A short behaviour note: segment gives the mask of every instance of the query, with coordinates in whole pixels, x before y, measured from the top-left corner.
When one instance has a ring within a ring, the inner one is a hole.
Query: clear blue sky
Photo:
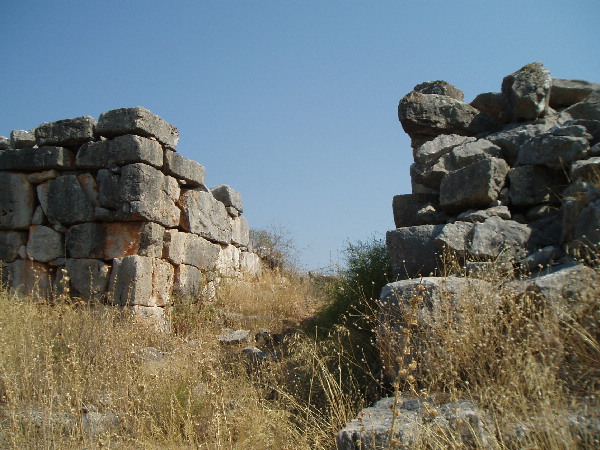
[[[264,228],[274,224],[286,227],[300,249],[302,266],[313,269],[341,261],[339,252],[348,241],[365,240],[393,228],[391,202],[394,194],[410,193],[409,166],[412,161],[411,147],[397,119],[397,103],[419,82],[443,79],[462,89],[468,102],[481,92],[498,91],[503,77],[528,63],[541,60],[555,77],[584,79],[600,82],[600,1],[392,1],[314,0],[178,1],[48,1],[0,0],[2,23],[0,34],[0,135],[8,136],[12,129],[30,129],[44,122],[86,115],[95,117],[107,110],[138,105],[146,107],[180,129],[179,152],[207,167],[207,185],[228,184],[242,193],[246,216],[252,228]]]

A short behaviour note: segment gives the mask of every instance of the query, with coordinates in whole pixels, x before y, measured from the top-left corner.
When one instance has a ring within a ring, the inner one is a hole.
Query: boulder
[[[472,243],[469,249],[469,256],[479,260],[510,260],[523,258],[526,254],[526,246],[529,240],[531,233],[531,227],[511,220],[503,220],[498,217],[492,217],[481,223],[477,223],[474,228],[472,238]]]
[[[510,124],[501,131],[486,136],[486,139],[501,147],[503,152],[504,159],[512,166],[518,158],[519,150],[523,143],[531,138],[546,132],[552,128],[553,124],[543,121],[540,123],[521,125],[515,124]]]
[[[512,121],[534,120],[544,116],[548,107],[552,82],[549,71],[543,67],[542,63],[536,62],[525,66],[512,74],[505,77],[502,83],[502,92],[507,100]]]
[[[450,172],[442,179],[440,187],[440,205],[449,212],[460,211],[476,208],[486,208],[494,205],[504,184],[509,167],[504,160],[493,157],[477,161],[463,168]]]
[[[27,244],[27,255],[29,259],[31,259],[42,262],[47,262],[59,258],[64,258],[65,254],[64,235],[50,228],[40,225],[35,225],[30,227],[29,238]]]
[[[417,226],[401,228],[394,230],[388,231],[386,235],[386,242],[388,250],[392,263],[393,279],[403,279],[429,275],[436,272],[438,265],[437,249],[435,245],[435,239],[443,229],[443,225],[422,225]]]
[[[455,170],[465,167],[468,165],[480,160],[492,157],[497,158],[502,158],[502,151],[500,147],[485,139],[479,139],[474,141],[461,144],[453,148],[449,154],[452,169]]]
[[[168,150],[165,153],[165,166],[164,170],[166,174],[170,175],[176,178],[184,181],[187,186],[194,187],[204,186],[205,180],[205,168],[197,162],[182,156],[174,151]]]
[[[394,222],[397,228],[412,226],[423,225],[428,223],[433,224],[431,222],[422,221],[431,219],[431,217],[425,216],[419,217],[418,212],[430,204],[435,209],[439,208],[439,196],[435,194],[405,194],[403,195],[397,195],[393,197],[392,207],[394,219]]]
[[[0,170],[17,170],[31,172],[54,169],[69,169],[73,167],[75,159],[73,153],[63,147],[46,146],[40,147],[27,147],[14,150],[4,150],[0,151]]]
[[[111,266],[102,261],[97,259],[67,259],[65,266],[69,280],[72,295],[88,300],[98,302],[105,300],[108,287]]]
[[[475,141],[476,138],[454,134],[450,134],[448,135],[440,135],[418,147],[413,151],[414,161],[419,164],[427,166],[435,162],[443,155],[450,152],[454,148],[459,145]]]
[[[144,163],[160,169],[163,165],[163,149],[157,141],[134,135],[128,135],[118,136],[113,139],[87,143],[81,147],[77,154],[76,161],[77,168],[86,168],[101,169],[116,165],[125,165],[135,163]]]
[[[100,136],[111,137],[128,134],[134,134],[145,137],[151,137],[155,138],[162,144],[171,149],[175,149],[179,139],[177,128],[171,125],[159,117],[143,107],[133,107],[112,110],[101,114],[96,127],[96,131]]]
[[[18,258],[19,254],[19,250],[21,246],[26,245],[27,241],[27,233],[20,231],[0,231],[0,261],[11,262]]]
[[[546,167],[530,165],[524,165],[510,170],[508,174],[510,204],[514,206],[527,206],[559,201],[560,197],[560,193],[564,188],[563,184],[567,184],[564,175],[560,172],[551,170]]]
[[[221,251],[220,246],[194,234],[180,232],[176,230],[173,229],[165,231],[164,238],[164,247],[163,254],[165,258],[175,265],[183,264],[193,266],[199,269],[210,271],[215,269]]]
[[[584,100],[588,95],[594,91],[600,91],[600,84],[579,80],[572,80],[553,78],[550,97],[550,106],[555,109],[571,106]]]
[[[43,123],[35,129],[35,140],[38,146],[42,146],[46,145],[68,147],[78,147],[85,143],[94,139],[94,132],[95,122],[94,118],[87,116],[75,118]]]
[[[500,123],[506,123],[510,121],[510,107],[506,96],[501,93],[490,92],[488,93],[483,93],[476,96],[476,98],[469,104],[481,112],[493,117]]]
[[[243,212],[243,207],[241,194],[227,185],[221,185],[213,187],[210,191],[215,199],[216,199],[225,205],[225,207],[231,207],[235,208],[239,212]]]
[[[565,118],[578,119],[593,120],[597,121],[600,120],[600,91],[594,91],[583,100],[567,108],[561,112],[561,116]]]
[[[557,135],[560,131],[555,130],[554,133],[546,133],[529,139],[521,146],[516,163],[517,166],[528,165],[540,165],[548,167],[552,169],[562,170],[571,163],[578,160],[586,158],[589,150],[589,142],[586,138]]]
[[[32,147],[36,144],[35,135],[35,130],[13,130],[10,135],[11,149],[21,149],[27,147]]]
[[[432,81],[417,84],[412,91],[424,94],[434,94],[447,96],[462,102],[464,99],[464,93],[459,89],[447,82],[442,80]]]
[[[211,193],[198,189],[192,190],[185,190],[181,196],[178,203],[182,211],[181,218],[181,226],[184,230],[198,235],[213,241],[227,244],[231,243],[232,233],[230,218],[223,203],[215,199]]]
[[[32,218],[35,208],[35,204],[33,186],[27,181],[27,176],[23,174],[4,172],[0,172],[0,186],[3,186],[0,190],[0,230],[9,230],[26,229],[32,224]]]
[[[438,249],[440,254],[449,253],[459,258],[460,262],[464,260],[468,252],[471,245],[471,239],[474,227],[474,224],[467,222],[456,221],[456,222],[445,225],[440,233],[434,240],[436,248]]]

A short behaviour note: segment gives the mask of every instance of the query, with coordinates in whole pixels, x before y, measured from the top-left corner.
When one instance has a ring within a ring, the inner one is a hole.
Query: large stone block
[[[453,170],[449,154],[444,154],[435,162],[429,165],[422,165],[415,163],[410,166],[410,171],[411,181],[413,185],[417,184],[428,188],[436,192],[440,189],[441,180],[451,171]]]
[[[519,150],[523,143],[531,138],[546,132],[552,127],[552,123],[547,123],[545,120],[540,123],[523,125],[515,124],[509,124],[505,129],[493,134],[487,135],[486,139],[501,147],[503,152],[504,158],[512,167],[518,158]]]
[[[415,162],[421,165],[428,165],[436,161],[443,155],[450,152],[454,148],[459,145],[474,141],[475,141],[476,137],[470,137],[453,134],[441,135],[432,140],[425,143],[414,150],[413,154]]]
[[[118,136],[113,139],[87,143],[78,151],[76,159],[76,165],[81,168],[105,168],[116,165],[125,165],[135,163],[144,163],[159,168],[163,166],[163,148],[157,141],[133,135],[126,135],[122,136]]]
[[[16,150],[4,150],[0,151],[0,170],[20,170],[29,172],[42,170],[59,169],[63,170],[72,168],[74,165],[75,158],[72,152],[62,147],[46,146],[36,148],[32,147],[21,148]]]
[[[511,206],[527,206],[550,202],[559,200],[559,195],[562,190],[561,184],[566,182],[562,173],[553,171],[545,167],[538,166],[526,165],[511,169],[508,174],[509,188],[508,192]]]
[[[551,133],[546,133],[532,138],[523,143],[520,149],[516,163],[517,166],[526,165],[540,165],[548,167],[552,169],[561,170],[573,162],[582,159],[586,158],[589,150],[589,141],[583,137],[573,137],[560,135],[561,131],[559,127]]]
[[[109,260],[114,258],[135,255],[161,257],[163,242],[164,228],[156,223],[148,222],[119,222],[115,223],[84,223],[70,227],[66,235],[66,247],[70,257],[75,258],[87,258]]]
[[[67,259],[66,264],[66,269],[70,284],[71,292],[73,295],[97,302],[106,300],[111,266],[98,259]]]
[[[227,245],[221,247],[216,266],[216,269],[219,275],[223,277],[233,278],[241,275],[240,268],[240,250],[236,247],[232,245]]]
[[[506,123],[510,121],[510,108],[507,97],[500,93],[494,92],[480,93],[470,104],[472,106],[480,111],[493,117],[500,123]]]
[[[3,283],[8,286],[10,290],[20,295],[37,300],[45,300],[50,298],[52,294],[51,269],[46,265],[42,263],[28,260],[18,259],[11,263],[4,263],[1,273]]]
[[[552,83],[550,99],[550,106],[555,109],[571,106],[584,100],[592,91],[600,91],[600,84],[579,80],[572,80],[553,78]]]
[[[65,254],[64,235],[50,228],[40,225],[35,225],[30,227],[29,238],[27,245],[27,252],[28,258],[38,261],[47,262],[59,258],[64,258]]]
[[[10,136],[11,148],[16,149],[20,149],[26,147],[31,147],[35,145],[35,135],[34,130],[13,130]]]
[[[96,131],[100,136],[111,137],[127,134],[135,134],[146,137],[154,137],[160,142],[168,148],[175,149],[179,139],[177,128],[171,125],[158,116],[153,114],[148,110],[142,107],[131,107],[112,110],[101,114],[96,127]]]
[[[454,171],[480,160],[492,157],[498,158],[502,158],[502,151],[500,147],[485,139],[479,139],[474,141],[461,144],[452,149],[449,154],[450,156],[451,166]]]
[[[240,254],[240,269],[243,274],[249,277],[257,277],[261,275],[263,267],[261,258],[255,253],[242,251]]]
[[[239,247],[247,247],[250,242],[250,230],[248,224],[246,220],[242,215],[237,217],[232,217],[231,220],[232,232],[232,236],[231,243]]]
[[[203,186],[205,182],[205,169],[202,165],[175,152],[170,150],[165,150],[165,165],[164,170],[167,174],[184,181],[188,186],[195,187]]]
[[[181,220],[181,227],[185,230],[192,233],[197,234],[207,239],[225,244],[231,243],[232,233],[230,218],[223,203],[215,199],[212,193],[197,189],[185,191],[181,196],[179,200],[179,205],[182,211]]]
[[[387,232],[386,237],[387,248],[392,262],[393,275],[394,279],[403,279],[429,275],[437,271],[439,260],[435,243],[435,239],[443,229],[443,225],[423,225],[417,226],[401,228]]]
[[[198,299],[202,296],[204,288],[206,284],[206,279],[203,273],[196,267],[183,264],[175,266],[174,286],[173,289],[173,295],[179,298],[186,299]]]
[[[38,198],[45,214],[51,223],[61,223],[66,225],[90,221],[94,219],[94,210],[97,203],[97,198],[95,198],[95,184],[89,175],[87,176],[64,175],[43,183],[37,186],[37,190]]]
[[[506,176],[509,170],[509,166],[504,160],[496,158],[490,158],[477,161],[463,168],[449,173],[442,179],[440,187],[440,203],[443,208],[449,211],[463,211],[469,209],[486,208],[494,205],[505,182]]]
[[[116,218],[122,220],[146,220],[156,222],[166,227],[174,227],[180,224],[180,210],[175,204],[179,196],[180,190],[178,183],[173,177],[166,176],[156,169],[146,164],[137,163],[128,165],[122,167],[119,173],[114,173],[108,170],[103,169],[98,172],[97,178],[99,189],[99,198],[101,206],[113,211]]]
[[[212,188],[210,190],[214,198],[223,203],[225,207],[231,207],[235,208],[238,212],[243,212],[243,207],[242,198],[241,194],[227,185],[220,185]]]
[[[440,233],[436,236],[434,241],[437,248],[441,254],[447,252],[458,257],[460,260],[464,260],[469,251],[473,230],[475,225],[468,222],[457,221],[457,222],[445,225]]]
[[[477,223],[474,228],[472,236],[472,243],[468,253],[472,258],[480,260],[517,260],[526,256],[527,252],[527,244],[531,235],[531,227],[511,220],[503,220],[498,217],[492,217],[481,223]]]
[[[530,120],[534,120],[540,117],[544,116],[548,107],[552,82],[549,71],[543,67],[542,63],[536,62],[525,66],[512,74],[505,77],[502,83],[502,92],[508,100],[512,121]]]
[[[35,203],[33,187],[28,181],[26,175],[22,174],[4,172],[0,172],[0,230],[27,229],[31,224],[35,207]]]
[[[19,250],[21,246],[26,245],[27,241],[27,233],[19,231],[0,231],[0,261],[11,262],[18,258],[19,254]]]
[[[214,270],[220,253],[220,246],[194,234],[180,232],[176,230],[166,230],[164,237],[164,246],[163,253],[164,257],[176,265],[183,264],[190,265],[206,271]]]
[[[109,282],[108,295],[109,301],[115,305],[126,306],[138,305],[143,306],[163,306],[169,301],[167,296],[172,290],[174,272],[172,266],[164,261],[155,258],[140,256],[129,256],[121,258],[115,258]]]
[[[588,95],[585,99],[580,102],[575,104],[564,110],[561,114],[562,117],[568,117],[573,119],[600,120],[600,91],[594,91]]]
[[[394,220],[396,228],[429,224],[433,223],[426,221],[431,219],[430,215],[422,216],[418,214],[420,210],[431,205],[436,211],[439,207],[439,195],[435,194],[406,194],[402,195],[397,195],[393,197],[392,207]]]
[[[43,123],[35,131],[36,142],[38,146],[50,145],[54,146],[77,147],[93,139],[94,135],[95,120],[90,116],[75,118]]]

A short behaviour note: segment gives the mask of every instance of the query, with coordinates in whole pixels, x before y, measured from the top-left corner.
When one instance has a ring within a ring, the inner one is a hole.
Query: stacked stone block
[[[476,268],[488,262],[501,260],[530,268],[532,260],[539,266],[541,255],[547,255],[545,265],[567,254],[597,252],[599,243],[600,189],[600,85],[578,80],[553,79],[541,63],[533,63],[504,78],[500,92],[480,94],[471,104],[464,103],[462,91],[443,81],[422,83],[402,99],[398,108],[400,122],[412,141],[414,163],[410,169],[413,193],[393,197],[393,210],[396,229],[388,232],[387,239],[396,278],[411,278],[435,273],[443,254],[452,253],[469,268]]]
[[[240,194],[225,184],[209,190],[205,185],[205,170],[203,166],[177,153],[178,130],[146,109],[136,107],[112,110],[100,115],[97,122],[91,117],[82,117],[43,124],[31,131],[14,130],[9,138],[0,137],[0,259],[2,263],[2,281],[14,290],[40,298],[51,298],[64,292],[64,286],[68,286],[70,293],[83,298],[125,306],[134,306],[144,314],[154,314],[171,301],[172,296],[197,298],[212,290],[211,284],[220,277],[237,277],[244,273],[257,274],[260,270],[260,258],[249,250],[249,227],[244,217]]]

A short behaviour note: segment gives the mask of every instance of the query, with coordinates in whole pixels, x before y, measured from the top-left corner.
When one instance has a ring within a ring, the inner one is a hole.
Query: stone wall
[[[171,297],[210,297],[216,278],[259,273],[261,265],[259,257],[249,250],[249,228],[243,214],[241,195],[227,185],[205,188],[205,167],[176,153],[179,130],[145,109],[137,107],[112,110],[102,114],[97,121],[88,116],[42,124],[32,131],[13,130],[9,138],[0,137],[0,259],[2,263],[2,281],[14,290],[40,298],[51,298],[69,291],[72,295],[119,305],[127,305],[146,313],[156,312],[171,301]]]
[[[479,94],[469,105],[463,101],[463,92],[443,80],[419,84],[399,102],[398,113],[401,124],[412,140],[414,162],[410,169],[412,193],[393,197],[393,212],[396,229],[388,232],[387,239],[396,278],[410,278],[435,274],[442,254],[450,252],[470,269],[474,270],[489,261],[503,260],[517,266],[536,267],[540,264],[550,264],[567,254],[593,252],[600,241],[599,225],[600,211],[600,85],[578,80],[553,79],[541,63],[533,63],[504,78],[500,92]]]

